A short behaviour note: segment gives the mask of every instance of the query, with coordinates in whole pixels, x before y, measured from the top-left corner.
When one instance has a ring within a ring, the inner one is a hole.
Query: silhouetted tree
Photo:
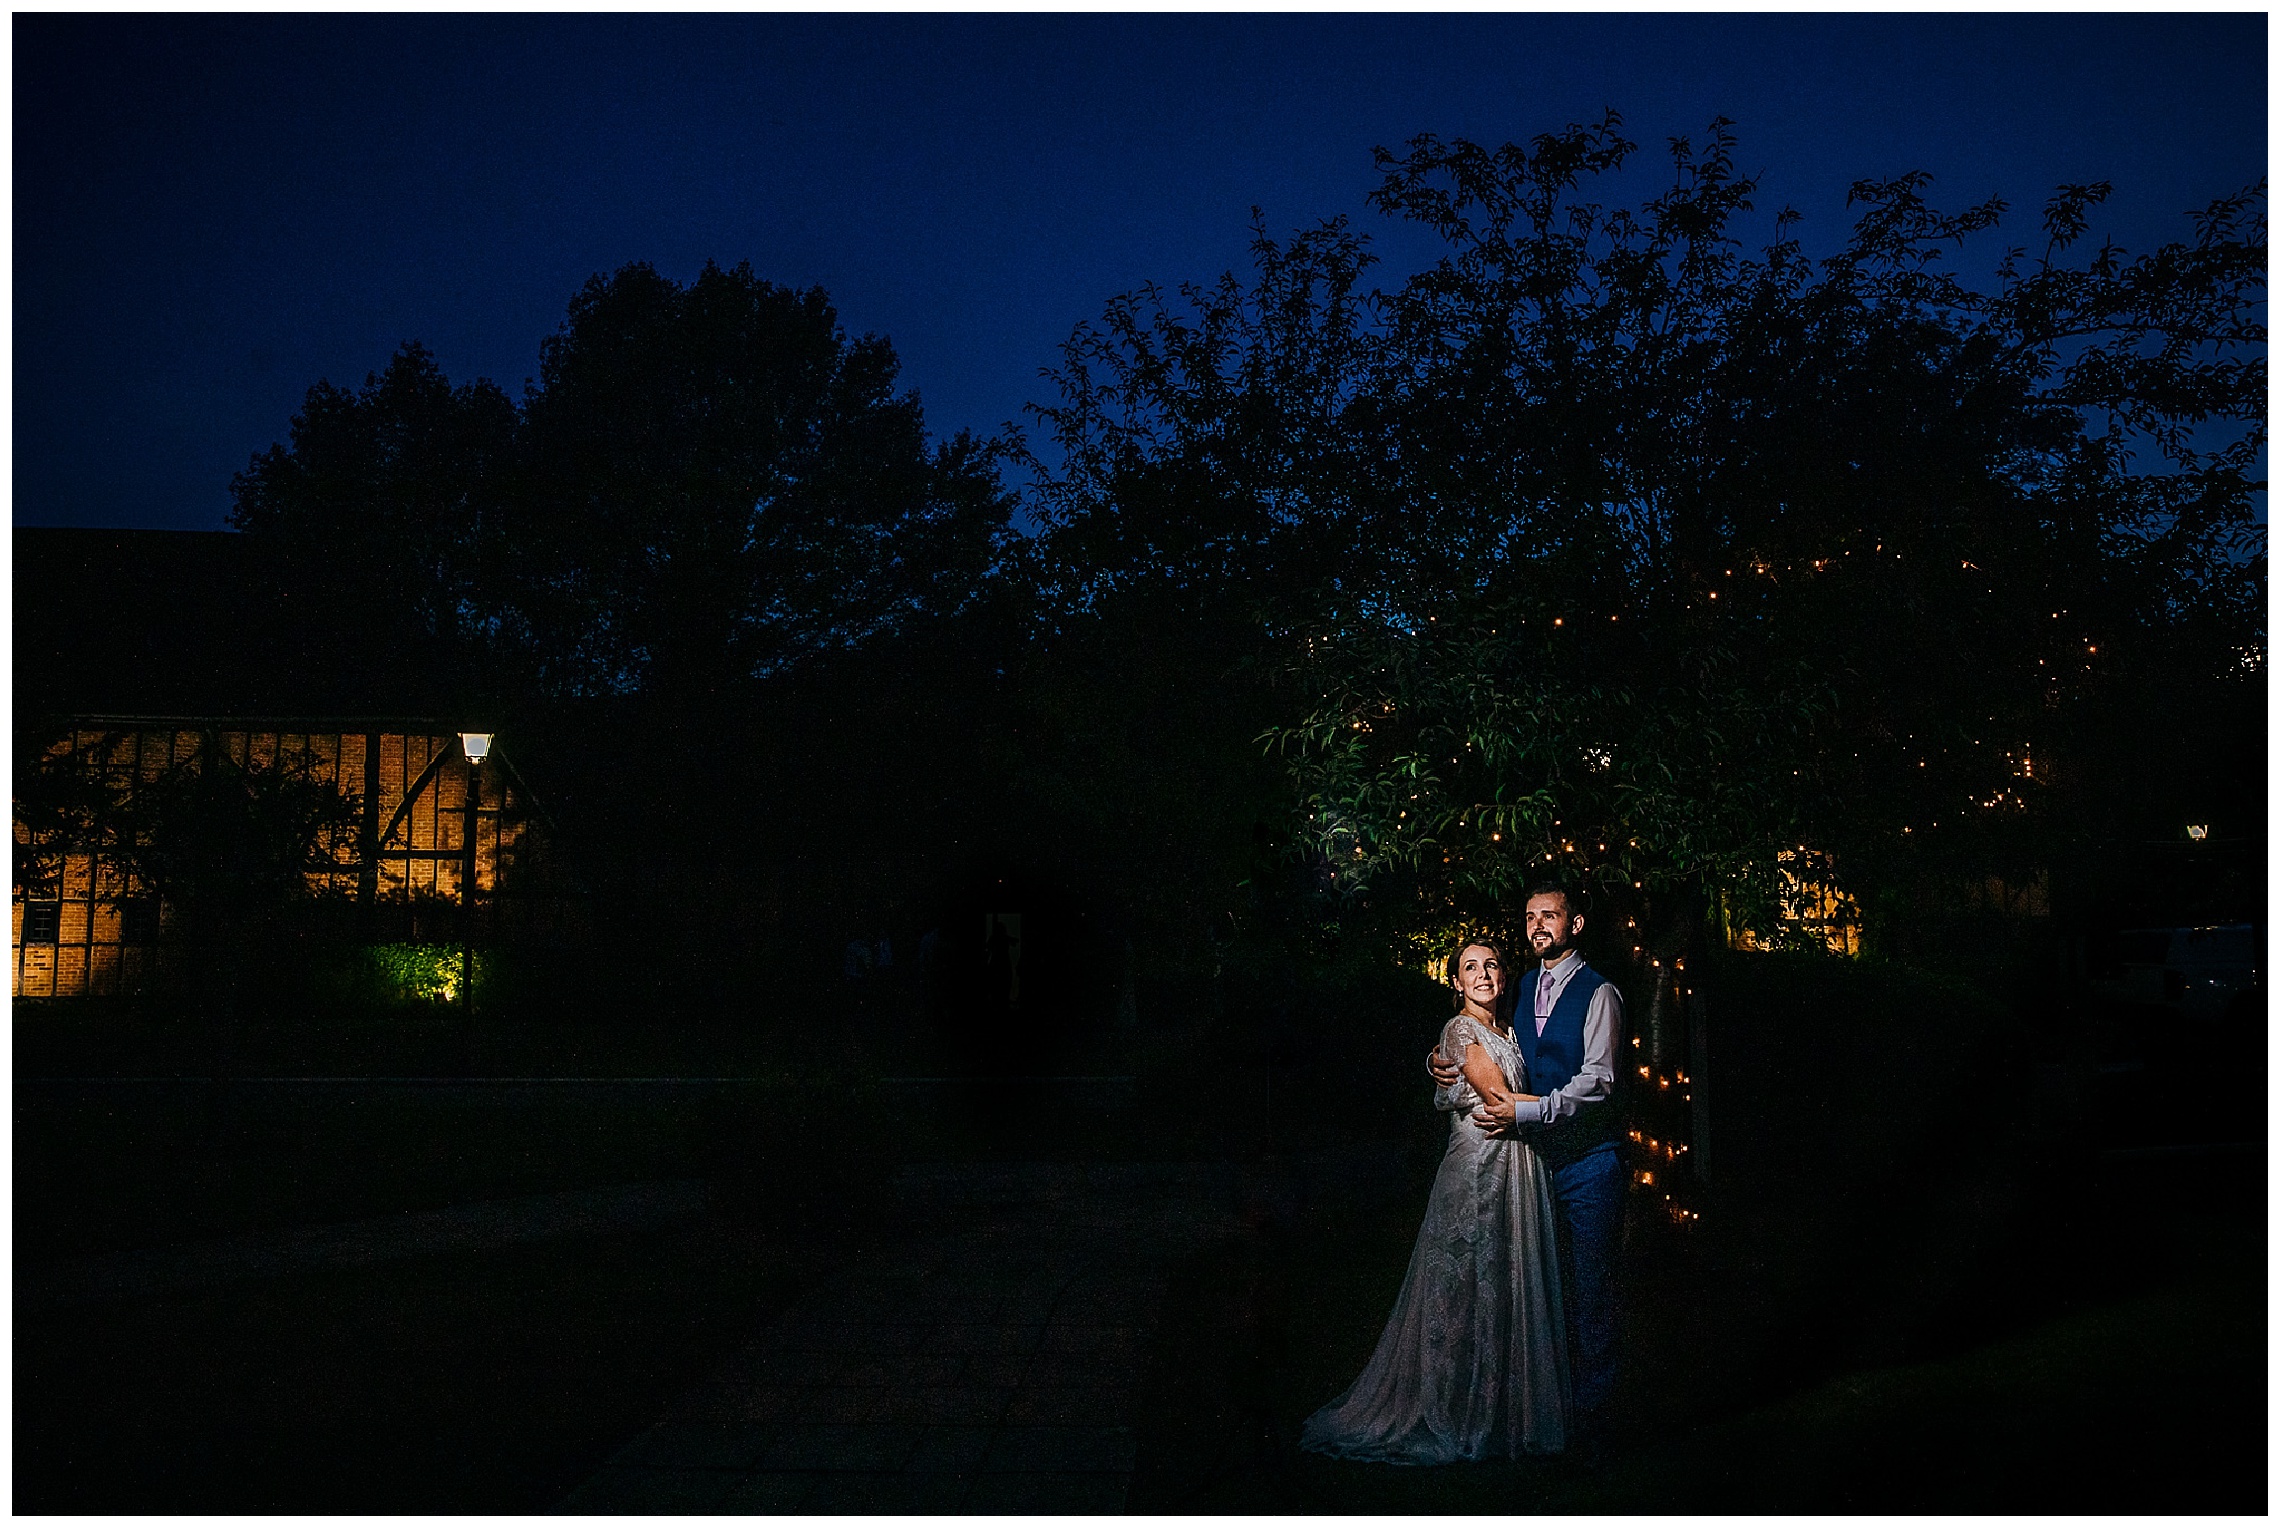
[[[474,653],[492,646],[499,612],[499,513],[514,462],[518,419],[514,404],[488,380],[453,387],[425,348],[413,341],[356,392],[319,381],[292,422],[288,441],[258,454],[234,481],[231,523],[266,549],[280,600],[302,636],[322,647],[316,661],[401,682],[406,676],[451,674]]]
[[[523,477],[511,542],[513,600],[557,685],[590,693],[661,687],[681,693],[738,684],[813,654],[847,649],[913,622],[952,613],[973,599],[995,560],[1010,512],[989,452],[966,433],[929,450],[916,395],[895,392],[897,364],[889,343],[873,335],[850,340],[821,289],[799,292],[711,264],[686,288],[641,264],[593,280],[573,299],[565,326],[543,346],[539,379],[523,410]]]
[[[1635,150],[1612,118],[1499,148],[1425,138],[1381,159],[1376,204],[1435,233],[1445,256],[1392,292],[1363,291],[1369,251],[1341,220],[1282,244],[1259,235],[1256,280],[1121,299],[1068,344],[1059,405],[1041,411],[1059,457],[1040,464],[1047,560],[1070,607],[1104,613],[1143,589],[1237,621],[1295,684],[1272,742],[1291,767],[1299,805],[1292,836],[1336,895],[1400,899],[1414,917],[1492,905],[1549,868],[1630,890],[1723,894],[1762,927],[1790,866],[1875,891],[1927,873],[1984,875],[2048,864],[2062,824],[2048,786],[2071,777],[2111,801],[2132,787],[2101,764],[2100,731],[2128,724],[2132,654],[2175,651],[2190,628],[2198,683],[2234,674],[2236,709],[2262,668],[2262,534],[2250,511],[2263,436],[2261,186],[2209,208],[2191,239],[2136,258],[2110,247],[2071,259],[2105,186],[2064,187],[2046,211],[2042,255],[2012,250],[1985,291],[1947,272],[1942,249],[1996,227],[2002,204],[1939,213],[1918,174],[1853,187],[1858,223],[1837,253],[1809,258],[1785,210],[1766,249],[1746,255],[1733,229],[1755,192],[1720,121],[1702,151],[1674,141],[1672,188],[1633,209],[1592,199]]]
[[[955,612],[973,600],[999,555],[1010,511],[989,449],[966,434],[930,449],[916,395],[895,392],[897,363],[885,339],[847,337],[821,289],[798,292],[711,264],[686,288],[643,264],[590,280],[542,351],[540,376],[519,407],[487,380],[453,388],[423,346],[408,344],[358,392],[319,382],[294,420],[289,441],[260,454],[234,482],[233,524],[282,555],[293,594],[326,605],[334,622],[376,645],[410,632],[437,650],[513,658],[545,692],[568,696],[664,690],[715,695],[800,660]]]

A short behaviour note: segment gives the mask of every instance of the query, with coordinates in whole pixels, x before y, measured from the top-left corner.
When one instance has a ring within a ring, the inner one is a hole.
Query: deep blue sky
[[[993,429],[1043,393],[1037,374],[1075,323],[1139,282],[1208,278],[1242,261],[1251,205],[1281,232],[1344,210],[1372,230],[1370,149],[1427,130],[1500,142],[1619,108],[1651,174],[1656,145],[1724,113],[1739,125],[1742,167],[1764,173],[1760,223],[1785,201],[1805,212],[1808,247],[1842,237],[1850,181],[1922,167],[1951,204],[2001,193],[2022,243],[2056,182],[2109,178],[2118,189],[2105,227],[2136,248],[2184,234],[2182,213],[2265,172],[2266,20],[2261,16],[774,17],[97,17],[15,16],[14,523],[211,528],[223,523],[230,475],[278,438],[312,381],[358,382],[406,338],[426,341],[455,381],[486,374],[517,392],[573,292],[589,274],[642,258],[685,280],[709,257],[831,292],[848,329],[889,335],[935,429]],[[1392,235],[1386,253],[1405,266],[1420,246]]]

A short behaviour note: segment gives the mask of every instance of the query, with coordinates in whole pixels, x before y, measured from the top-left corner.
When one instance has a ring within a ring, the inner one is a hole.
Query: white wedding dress
[[[1524,1141],[1486,1136],[1468,1119],[1478,1096],[1463,1082],[1437,1093],[1436,1104],[1453,1112],[1449,1140],[1396,1305],[1372,1357],[1352,1387],[1305,1422],[1301,1447],[1345,1458],[1409,1464],[1432,1464],[1560,1451],[1565,1446],[1570,1388],[1549,1179],[1536,1154]],[[1441,1055],[1460,1063],[1468,1044],[1481,1044],[1513,1091],[1520,1091],[1525,1066],[1512,1040],[1461,1014],[1442,1031]]]

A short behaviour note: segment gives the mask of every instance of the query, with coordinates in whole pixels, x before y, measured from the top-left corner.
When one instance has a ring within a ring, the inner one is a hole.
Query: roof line
[[[139,726],[216,727],[233,730],[263,728],[302,731],[358,732],[417,727],[443,732],[457,732],[456,725],[432,716],[291,714],[269,715],[64,713],[56,718],[63,723],[105,726]]]

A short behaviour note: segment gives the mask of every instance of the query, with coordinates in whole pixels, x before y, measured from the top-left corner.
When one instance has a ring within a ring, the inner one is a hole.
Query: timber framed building
[[[321,592],[255,539],[234,532],[16,527],[12,533],[17,884],[11,920],[12,992],[27,999],[131,992],[156,970],[172,914],[138,887],[117,884],[117,861],[59,841],[26,875],[30,833],[55,831],[62,819],[24,808],[28,777],[49,761],[88,772],[108,803],[170,772],[222,757],[243,768],[291,760],[301,777],[334,786],[355,808],[355,823],[307,878],[310,896],[352,905],[359,939],[454,943],[468,932],[463,906],[483,939],[510,938],[576,917],[561,897],[539,891],[544,815],[507,756],[494,750],[477,772],[480,809],[469,832],[467,764],[454,718],[474,715],[458,681],[463,661],[380,602],[339,598],[355,584],[345,569]]]
[[[469,769],[458,732],[427,718],[80,716],[64,719],[43,757],[73,766],[125,794],[176,769],[198,768],[217,755],[244,769],[292,763],[304,777],[333,786],[357,807],[357,831],[307,878],[311,895],[346,898],[417,933],[422,914],[437,924],[451,923],[469,901],[498,923],[502,889],[514,890],[520,863],[533,848],[530,794],[504,754],[494,751],[476,770],[476,810],[469,812]],[[14,895],[12,911],[12,994],[26,998],[105,996],[136,990],[154,971],[167,911],[91,852],[63,852],[50,896]],[[14,828],[18,856],[35,847],[21,819]]]

